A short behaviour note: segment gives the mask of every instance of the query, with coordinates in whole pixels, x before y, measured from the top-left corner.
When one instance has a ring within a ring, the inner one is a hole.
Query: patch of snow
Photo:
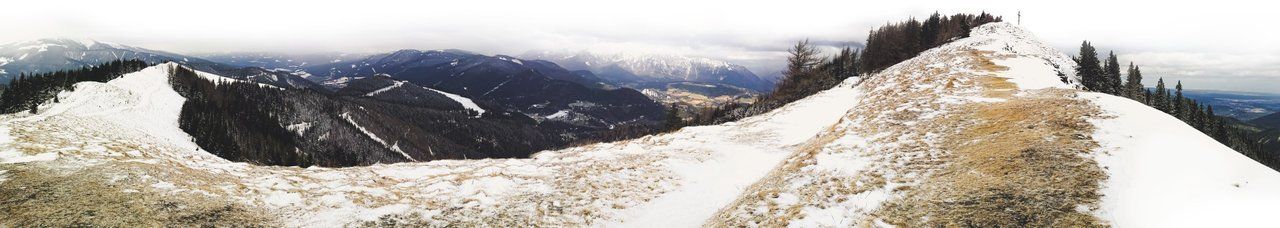
[[[158,189],[172,189],[176,188],[176,184],[175,186],[173,183],[162,181],[156,183],[151,185],[151,187]]]
[[[477,112],[476,118],[482,116],[485,111],[472,100],[468,98],[455,94],[445,92],[437,90],[427,87],[422,87],[424,88],[441,94],[457,102],[467,109],[472,110]]]
[[[1012,54],[1012,57],[993,59],[995,64],[1009,67],[1009,70],[997,73],[998,76],[1007,78],[1024,90],[1047,88],[1078,88],[1080,79],[1075,75],[1074,68],[1076,64],[1072,58],[1040,40],[1036,36],[1025,29],[1008,22],[996,22],[980,26],[971,31],[970,37],[948,44],[954,46],[971,46],[977,49]],[[1060,77],[1047,77],[1053,75],[1060,75]],[[1063,82],[1061,77],[1065,77],[1067,81]]]
[[[568,116],[569,112],[569,110],[561,110],[557,112],[550,115],[545,116],[544,118],[549,119],[555,119],[564,117]]]
[[[300,136],[304,135],[305,132],[311,127],[311,123],[307,122],[304,122],[300,123],[293,124],[286,126],[286,129],[295,133]]]
[[[396,81],[391,85],[368,93],[364,96],[373,96],[402,86],[406,83],[402,81]]]

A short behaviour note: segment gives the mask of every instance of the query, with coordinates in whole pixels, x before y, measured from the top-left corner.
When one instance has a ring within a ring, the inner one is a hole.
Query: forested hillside
[[[282,89],[267,85],[224,78],[198,72],[182,67],[174,67],[170,78],[173,88],[188,99],[181,110],[180,127],[192,136],[201,147],[228,160],[267,165],[318,166],[351,166],[384,163],[446,159],[525,157],[536,151],[562,145],[567,141],[553,133],[540,129],[535,121],[517,113],[495,112],[478,117],[474,111],[464,110],[463,106],[450,100],[439,100],[435,103],[388,102],[371,97],[329,95],[310,90]]]

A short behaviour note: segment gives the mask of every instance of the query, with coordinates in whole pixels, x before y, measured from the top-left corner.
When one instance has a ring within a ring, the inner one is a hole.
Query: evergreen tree
[[[1108,93],[1119,96],[1125,96],[1122,87],[1120,75],[1119,63],[1116,55],[1111,51],[1105,63],[1104,72],[1105,92]]]
[[[1105,88],[1106,81],[1103,77],[1103,74],[1097,54],[1095,49],[1088,41],[1084,41],[1080,49],[1080,56],[1074,60],[1077,62],[1076,74],[1081,78],[1082,83],[1086,90],[1101,92],[1108,92]]]
[[[1156,106],[1153,102],[1153,95],[1152,91],[1147,89],[1143,89],[1143,103],[1147,105],[1152,107],[1156,107]]]
[[[782,73],[787,77],[794,77],[802,72],[814,68],[824,60],[818,57],[819,52],[815,46],[811,45],[808,39],[800,41],[788,51],[791,55],[788,59],[788,64],[787,69]]]
[[[1182,84],[1179,79],[1175,87],[1176,91],[1176,97],[1172,100],[1173,104],[1172,109],[1174,113],[1174,116],[1180,119],[1187,120],[1187,113],[1186,106],[1182,92]]]
[[[1134,65],[1131,61],[1129,66],[1127,79],[1126,80],[1125,89],[1127,96],[1135,100],[1141,101],[1145,99],[1138,97],[1143,95],[1144,88],[1142,84],[1142,76],[1139,67]]]
[[[832,57],[831,64],[824,67],[828,72],[829,75],[835,77],[836,80],[841,80],[858,74],[858,68],[860,59],[859,56],[859,51],[845,46],[840,53]]]
[[[935,11],[922,25],[921,30],[921,45],[925,47],[935,47],[939,42],[939,36],[941,32],[941,15]]]
[[[1153,107],[1164,112],[1169,113],[1167,94],[1166,88],[1162,78],[1159,78],[1155,89],[1154,96],[1152,99]]]
[[[1212,105],[1207,105],[1206,110],[1206,116],[1204,122],[1205,122],[1203,131],[1209,136],[1221,140],[1214,134],[1219,125],[1217,119],[1217,118]]]
[[[668,108],[668,112],[665,118],[666,123],[664,127],[666,131],[673,131],[678,129],[684,126],[683,120],[681,118],[679,114],[679,107],[675,104],[671,104]]]

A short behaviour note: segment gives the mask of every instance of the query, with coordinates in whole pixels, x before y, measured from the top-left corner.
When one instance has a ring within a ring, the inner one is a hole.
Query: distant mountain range
[[[237,79],[287,88],[313,88],[324,93],[345,93],[357,88],[343,89],[359,80],[379,76],[420,85],[424,88],[469,99],[493,109],[519,112],[536,120],[564,123],[558,128],[573,138],[582,133],[612,128],[621,124],[656,124],[664,118],[665,105],[711,106],[729,102],[748,102],[763,91],[771,89],[773,83],[762,79],[744,67],[712,59],[665,55],[606,55],[583,52],[569,55],[551,52],[528,52],[524,58],[502,55],[489,56],[462,50],[405,50],[376,54],[323,53],[307,54],[287,54],[260,52],[220,53],[193,56],[126,45],[88,40],[43,39],[0,46],[0,84],[21,73],[49,72],[91,66],[118,59],[136,59],[153,63],[174,62],[193,69]]]
[[[546,60],[556,63],[569,70],[589,70],[599,77],[606,80],[626,85],[653,82],[679,82],[683,81],[729,85],[759,91],[772,90],[773,84],[761,78],[745,67],[723,61],[704,58],[670,55],[644,54],[601,54],[584,51],[573,52],[535,51],[520,55],[525,58]]]
[[[378,54],[362,59],[317,65],[305,68],[313,80],[336,87],[351,83],[353,78],[373,77],[381,75],[498,106],[508,110],[515,110],[542,121],[562,122],[569,124],[568,128],[608,129],[620,124],[653,124],[662,121],[664,107],[634,89],[620,88],[588,74],[577,74],[548,61],[522,59],[504,55],[488,56],[460,50],[401,50],[395,52]]]
[[[242,67],[257,67],[267,69],[277,69],[293,71],[299,71],[311,66],[333,63],[365,58],[370,54],[362,54],[331,52],[324,53],[302,54],[291,54],[264,52],[230,52],[228,53],[221,53],[201,54],[196,56],[212,61]],[[302,75],[306,77],[310,75]]]
[[[185,55],[119,44],[89,40],[55,39],[40,39],[0,45],[0,83],[5,83],[22,73],[42,73],[93,66],[115,60],[128,59],[142,60],[151,63],[176,62],[194,69],[246,80],[283,87],[298,88],[318,87],[320,86],[288,71],[270,70],[268,68],[236,66]]]

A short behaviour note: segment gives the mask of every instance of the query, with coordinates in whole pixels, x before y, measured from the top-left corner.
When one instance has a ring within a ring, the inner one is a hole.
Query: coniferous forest
[[[1173,116],[1223,144],[1253,159],[1274,169],[1280,170],[1280,151],[1264,151],[1258,139],[1247,131],[1239,128],[1215,114],[1212,106],[1203,104],[1183,96],[1183,84],[1179,80],[1171,89],[1161,77],[1153,89],[1147,89],[1142,83],[1143,77],[1140,67],[1129,63],[1125,74],[1121,75],[1121,66],[1114,52],[1107,54],[1106,59],[1099,59],[1096,49],[1090,42],[1084,41],[1079,51],[1080,55],[1075,59],[1078,65],[1076,71],[1085,90],[1125,97],[1135,100]]]
[[[149,66],[146,62],[138,60],[116,60],[96,66],[64,71],[30,75],[22,74],[12,80],[3,88],[3,92],[0,96],[0,112],[11,113],[26,111],[33,113],[38,112],[38,106],[46,102],[57,102],[56,95],[60,92],[74,89],[73,84],[80,82],[90,81],[99,82],[105,82],[119,77],[125,74],[137,71]]]

